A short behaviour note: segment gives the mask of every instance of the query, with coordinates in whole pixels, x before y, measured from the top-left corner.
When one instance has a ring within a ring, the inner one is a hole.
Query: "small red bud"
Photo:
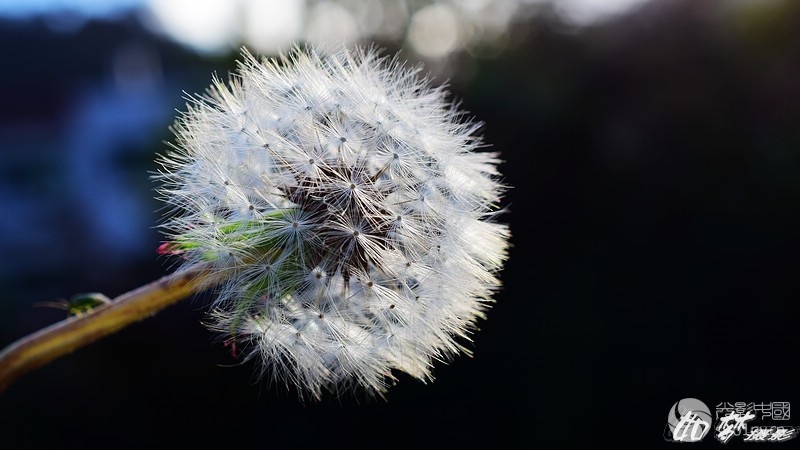
[[[165,242],[158,247],[157,252],[160,255],[168,254],[170,255],[179,254],[183,252],[175,243],[171,242]]]
[[[230,352],[232,357],[235,358],[237,357],[237,351],[236,342],[235,338],[231,338],[223,342],[224,347],[230,347]]]

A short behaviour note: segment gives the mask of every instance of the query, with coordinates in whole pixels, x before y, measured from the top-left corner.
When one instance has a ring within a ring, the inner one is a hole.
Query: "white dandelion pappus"
[[[218,289],[210,327],[238,341],[247,358],[260,357],[265,375],[319,399],[324,390],[336,392],[356,386],[382,394],[396,369],[423,380],[431,379],[431,363],[466,350],[459,344],[483,315],[500,283],[496,276],[506,258],[508,228],[494,221],[502,192],[496,154],[477,150],[483,144],[475,134],[478,127],[447,101],[445,89],[435,88],[395,60],[379,57],[374,50],[338,50],[327,54],[298,48],[282,59],[259,61],[245,51],[237,73],[227,84],[217,78],[206,95],[194,98],[174,127],[179,143],[161,159],[160,196],[172,208],[163,225],[175,254],[179,252],[186,267],[206,261],[226,279]]]

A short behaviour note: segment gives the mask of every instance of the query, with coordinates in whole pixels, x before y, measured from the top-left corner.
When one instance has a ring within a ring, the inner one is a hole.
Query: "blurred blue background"
[[[505,287],[471,345],[476,355],[437,365],[437,381],[427,386],[406,377],[388,393],[388,402],[348,397],[303,405],[281,388],[257,382],[253,364],[237,364],[202,326],[204,298],[185,302],[36,371],[0,395],[0,448],[166,448],[193,445],[288,447],[467,446],[570,448],[625,442],[648,448],[660,445],[669,407],[680,398],[697,397],[713,408],[719,402],[799,401],[796,323],[800,238],[800,5],[790,0],[482,0],[446,1],[339,0],[335,1],[92,0],[0,0],[0,319],[0,346],[64,317],[63,311],[35,305],[89,290],[117,295],[169,272],[169,262],[157,256],[159,212],[149,177],[156,153],[165,151],[176,110],[184,109],[183,92],[203,92],[215,72],[223,76],[233,69],[240,45],[270,56],[299,41],[328,45],[374,43],[413,62],[423,62],[437,83],[448,81],[456,99],[485,124],[484,137],[507,160],[502,169],[513,189],[507,199],[514,248],[503,276]]]

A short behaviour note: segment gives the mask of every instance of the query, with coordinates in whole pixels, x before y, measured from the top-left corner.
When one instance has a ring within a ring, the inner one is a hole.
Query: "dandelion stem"
[[[209,264],[200,264],[191,268],[177,272],[116,297],[111,303],[94,308],[85,314],[71,317],[17,340],[0,353],[0,394],[15,381],[31,370],[113,333],[133,323],[148,317],[168,306],[192,295],[209,286]]]

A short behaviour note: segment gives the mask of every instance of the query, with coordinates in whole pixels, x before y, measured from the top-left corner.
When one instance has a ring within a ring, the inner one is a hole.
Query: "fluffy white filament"
[[[506,258],[508,227],[492,222],[503,187],[498,180],[496,154],[475,150],[482,144],[475,134],[477,127],[447,102],[445,90],[430,87],[418,74],[369,50],[340,50],[322,55],[314,49],[296,49],[289,57],[260,62],[245,51],[237,73],[226,83],[216,79],[206,95],[194,99],[174,126],[179,143],[162,158],[160,197],[172,207],[164,225],[170,240],[170,253],[178,253],[186,266],[209,260],[225,277],[213,309],[211,326],[244,348],[246,357],[260,357],[265,375],[319,399],[322,392],[359,387],[383,393],[395,369],[421,379],[431,379],[431,362],[465,350],[458,342],[481,316],[499,283],[496,275]]]

